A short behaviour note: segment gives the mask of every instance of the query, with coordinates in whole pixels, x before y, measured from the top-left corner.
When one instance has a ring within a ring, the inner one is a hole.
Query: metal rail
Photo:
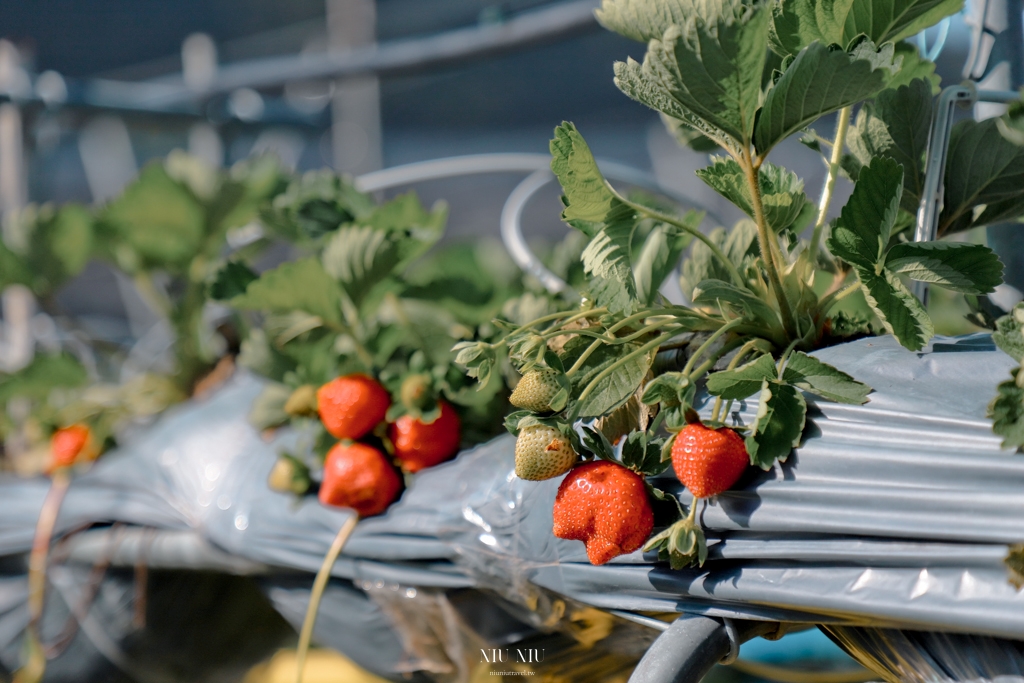
[[[199,91],[189,88],[180,74],[137,82],[102,79],[66,82],[67,95],[63,102],[55,102],[35,92],[9,93],[0,91],[0,100],[26,104],[82,106],[116,111],[204,115],[200,102],[244,88],[263,89],[276,87],[295,81],[330,80],[372,73],[382,76],[401,75],[458,64],[473,59],[497,57],[524,48],[553,42],[598,28],[594,13],[598,0],[572,0],[521,14],[501,23],[461,28],[430,36],[399,40],[350,51],[256,59],[220,66],[209,86]]]

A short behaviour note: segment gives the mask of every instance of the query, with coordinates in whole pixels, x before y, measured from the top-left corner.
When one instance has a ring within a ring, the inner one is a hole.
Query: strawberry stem
[[[296,683],[302,683],[306,658],[309,648],[318,612],[319,605],[330,576],[331,570],[347,541],[354,530],[359,516],[353,513],[344,523],[331,545],[315,578],[301,631],[297,648],[296,663],[297,661]]]
[[[707,340],[692,354],[681,372],[686,375],[690,374],[697,359],[707,351],[719,337],[745,322],[742,318],[737,318],[727,323],[711,334]]]
[[[735,369],[743,358],[758,344],[758,340],[750,340],[744,344],[730,361],[726,368],[726,371],[731,371]],[[717,396],[714,404],[711,421],[716,423],[719,422],[720,412],[722,405],[722,396]]]

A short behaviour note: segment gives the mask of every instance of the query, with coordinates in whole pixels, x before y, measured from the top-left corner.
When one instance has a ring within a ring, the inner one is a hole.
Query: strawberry
[[[704,498],[716,495],[727,490],[735,484],[750,463],[743,439],[734,431],[728,428],[711,429],[699,423],[691,423],[682,429],[675,438],[671,451],[673,468],[678,478],[696,498]]]
[[[324,465],[323,477],[318,496],[320,501],[327,505],[353,508],[362,518],[384,512],[398,494],[401,484],[398,474],[381,451],[365,444],[343,442],[337,444],[328,452]]]
[[[303,463],[293,456],[286,454],[281,454],[272,469],[268,477],[268,485],[270,489],[283,493],[291,493],[297,495],[303,495],[309,490],[310,484],[309,470]]]
[[[429,404],[432,399],[431,390],[431,379],[430,375],[423,373],[410,375],[403,380],[400,389],[400,396],[402,403],[406,408],[411,409],[422,410]]]
[[[615,463],[601,460],[582,465],[572,470],[562,482],[557,492],[553,510],[553,533],[559,538],[584,541],[589,561],[595,565],[605,564],[614,557],[636,551],[643,545],[653,529],[653,512],[648,499],[644,479],[635,472]]]
[[[579,457],[573,449],[569,440],[555,428],[545,425],[533,425],[523,428],[520,432],[516,442],[515,453],[515,474],[522,479],[532,481],[540,481],[559,476],[570,470]]]
[[[424,468],[433,466],[447,460],[457,453],[460,442],[460,420],[454,408],[444,400],[439,400],[440,415],[431,422],[424,422],[410,415],[405,415],[399,418],[389,427],[389,437],[394,447],[395,456],[401,461],[403,469],[409,472],[416,472]]]
[[[50,442],[51,458],[51,470],[63,467],[70,467],[77,463],[94,460],[100,454],[91,430],[87,425],[81,423],[58,429],[52,436]]]
[[[318,415],[317,406],[317,389],[312,385],[303,385],[294,390],[287,400],[284,407],[285,413],[291,416],[300,417],[312,417]]]
[[[559,380],[561,373],[551,369],[540,369],[527,372],[519,381],[509,399],[514,406],[537,413],[546,413],[561,408],[552,406],[552,401],[563,388]]]
[[[384,419],[390,404],[390,397],[387,391],[375,380],[365,374],[352,374],[332,380],[320,387],[316,396],[320,418],[329,433],[339,439],[359,439],[369,432]]]

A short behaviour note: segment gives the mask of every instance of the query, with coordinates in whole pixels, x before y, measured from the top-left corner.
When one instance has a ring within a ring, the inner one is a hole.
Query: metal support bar
[[[967,107],[979,102],[1011,103],[1020,99],[1019,93],[1012,91],[977,90],[973,83],[967,82],[960,85],[945,88],[939,98],[933,115],[927,150],[924,186],[919,206],[914,237],[914,242],[931,241],[937,239],[938,221],[943,205],[944,187],[943,183],[950,136],[954,117],[954,109],[957,105]],[[928,284],[914,281],[913,292],[922,302],[927,303]]]
[[[683,616],[671,624],[649,648],[629,679],[629,683],[697,683],[718,663],[738,650],[739,645],[753,638],[773,631],[779,626],[775,622],[753,621],[731,621],[734,632],[730,636],[730,628],[721,620],[703,616]]]

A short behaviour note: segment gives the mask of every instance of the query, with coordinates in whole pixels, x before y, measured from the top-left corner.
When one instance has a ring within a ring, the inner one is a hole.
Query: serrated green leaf
[[[391,275],[402,258],[399,244],[402,239],[400,235],[366,226],[349,226],[337,230],[328,240],[321,258],[324,271],[342,285],[356,306],[366,296],[373,287]]]
[[[768,8],[764,5],[745,7],[738,3],[723,4],[722,12],[717,16],[670,25],[663,35],[651,40],[642,66],[631,60],[615,65],[615,84],[628,96],[669,116],[685,122],[719,143],[728,146],[750,142],[761,94],[761,77],[766,57],[768,25]]]
[[[875,157],[868,166],[861,168],[858,181],[829,238],[828,245],[832,253],[849,263],[863,269],[874,272],[884,256],[898,212],[902,194],[903,170],[899,163],[889,157]]]
[[[887,269],[915,280],[931,283],[958,292],[977,295],[991,293],[1002,281],[1003,266],[994,252],[987,247],[975,244],[933,241],[928,242],[896,244],[887,252],[885,263]]]
[[[659,115],[669,133],[679,145],[697,152],[711,152],[719,149],[719,144],[680,120],[664,114]]]
[[[215,300],[229,300],[244,293],[248,285],[260,276],[245,264],[237,261],[228,261],[217,271],[214,281],[210,284],[209,291],[210,297]]]
[[[582,443],[584,447],[596,456],[601,459],[613,462],[617,462],[614,451],[614,447],[600,430],[596,430],[589,426],[583,426],[582,430],[584,434],[582,438]]]
[[[607,225],[598,231],[583,252],[582,257],[584,269],[591,277],[587,290],[591,299],[615,313],[631,314],[637,301],[636,285],[631,267],[630,248],[636,223],[631,220],[617,222]]]
[[[144,168],[137,179],[127,187],[123,193],[101,212],[101,227],[134,250],[149,266],[182,269],[199,250],[203,242],[205,227],[205,211],[192,192],[170,177],[162,164],[154,163]]]
[[[724,305],[753,322],[759,322],[772,327],[781,324],[778,312],[750,290],[739,288],[727,282],[716,280],[706,280],[699,283],[693,292],[693,300],[695,304],[712,306],[716,307]]]
[[[586,399],[578,404],[578,417],[598,417],[608,413],[629,399],[637,389],[647,374],[653,361],[654,353],[645,353],[631,359],[597,382]],[[628,343],[616,346],[602,345],[590,356],[571,379],[574,390],[577,395],[606,369],[627,355],[639,349],[641,344]],[[564,364],[571,366],[589,344],[590,343],[574,345],[571,349],[567,346],[568,353],[561,358]]]
[[[1002,447],[1019,449],[1024,447],[1024,389],[1020,385],[1021,367],[1011,370],[1012,379],[999,384],[997,389],[998,393],[988,407],[988,417],[993,420],[993,432],[1004,438]]]
[[[325,271],[319,260],[313,256],[300,260],[286,263],[262,274],[259,279],[251,283],[244,294],[232,300],[232,305],[243,310],[262,310],[280,312],[300,310],[332,323],[341,323],[341,293],[337,284]]]
[[[932,109],[933,93],[928,82],[918,79],[896,89],[889,89],[879,94],[873,102],[867,103],[861,108],[855,123],[849,130],[848,145],[853,155],[862,166],[869,165],[874,157],[891,157],[903,167],[904,173],[901,206],[908,211],[916,213],[924,183],[924,166]]]
[[[707,392],[727,400],[741,400],[761,391],[764,381],[777,379],[777,371],[775,362],[771,355],[766,354],[733,370],[720,371],[707,376]]]
[[[585,233],[591,240],[582,253],[583,269],[593,278],[588,287],[590,296],[601,305],[615,312],[631,312],[636,302],[636,287],[632,272],[630,250],[637,219],[634,211],[617,197],[602,176],[592,154],[583,138],[571,123],[564,123],[555,130],[555,136],[550,145],[552,156],[552,169],[562,185],[566,207],[562,215],[563,220]]]
[[[722,249],[728,259],[742,272],[758,253],[756,225],[751,220],[741,220],[728,231],[720,227],[711,231],[708,236],[711,241]],[[683,263],[680,284],[682,291],[689,297],[701,281],[708,280],[718,280],[729,281],[730,273],[708,246],[702,241],[694,241],[689,256]]]
[[[700,17],[706,21],[717,14],[722,14],[720,8],[723,3],[704,0],[661,0],[655,3],[648,0],[603,0],[601,6],[595,13],[598,20],[605,28],[631,39],[645,43],[653,39],[660,39],[671,25],[683,25],[695,17]]]
[[[693,240],[692,234],[666,224],[657,224],[648,235],[633,268],[637,296],[642,303],[649,305],[655,303],[661,285],[676,266],[683,252]],[[703,215],[691,211],[683,220],[696,229]]]
[[[1000,317],[996,322],[996,329],[992,335],[994,343],[1004,352],[1019,362],[1024,361],[1024,336],[1021,323],[1016,318],[1017,314],[1024,318],[1024,305],[1018,303],[1014,310],[1011,314]]]
[[[290,239],[317,239],[348,223],[366,218],[372,214],[377,208],[371,197],[356,191],[350,179],[339,176],[328,170],[308,172],[293,180],[282,193],[274,198],[271,209],[262,212],[263,222],[274,231]]]
[[[57,211],[46,231],[38,236],[47,241],[50,250],[61,269],[62,281],[83,271],[92,254],[93,240],[93,218],[89,211],[83,207],[75,205],[65,205]]]
[[[759,154],[763,156],[779,142],[804,128],[824,115],[872,97],[885,88],[892,76],[891,62],[893,49],[891,45],[875,52],[866,43],[858,54],[865,55],[874,54],[873,61],[881,62],[881,66],[838,50],[832,50],[816,41],[800,51],[789,65],[766,97],[758,119],[754,135],[754,142]]]
[[[826,45],[836,44],[845,49],[860,35],[865,35],[876,44],[907,38],[936,23],[944,17],[957,13],[962,8],[963,0],[783,0],[773,5],[772,48],[781,55],[794,55],[816,40]]]
[[[1015,219],[1024,214],[1024,147],[1007,143],[1000,132],[998,119],[988,119],[983,121],[964,120],[955,125],[951,133],[945,170],[943,208],[939,218],[938,237],[976,227]]]
[[[803,430],[806,417],[806,401],[798,389],[788,384],[765,380],[762,385],[759,407],[753,433],[744,440],[752,464],[766,470],[770,469],[776,460],[785,461],[794,447],[798,446]]]
[[[888,84],[888,89],[896,89],[909,84],[916,80],[923,80],[930,88],[932,95],[938,95],[941,89],[941,78],[935,71],[936,67],[935,63],[921,56],[917,46],[906,41],[896,43],[895,50],[895,61],[899,61],[899,70]]]
[[[841,403],[859,405],[867,402],[867,395],[873,390],[869,386],[857,381],[851,376],[811,356],[796,350],[788,357],[783,373],[784,381],[799,388],[827,399]]]
[[[760,170],[758,182],[760,187],[764,217],[775,233],[791,228],[806,210],[813,207],[803,190],[803,182],[795,173],[765,161]],[[732,202],[753,219],[754,214],[747,180],[738,163],[731,158],[717,156],[712,158],[712,165],[696,172],[700,178],[717,192]]]
[[[858,268],[858,273],[867,303],[880,319],[886,331],[894,335],[905,348],[914,351],[920,350],[934,336],[934,329],[931,319],[919,301],[905,286],[896,275],[886,270],[882,275],[877,275],[873,272]]]

